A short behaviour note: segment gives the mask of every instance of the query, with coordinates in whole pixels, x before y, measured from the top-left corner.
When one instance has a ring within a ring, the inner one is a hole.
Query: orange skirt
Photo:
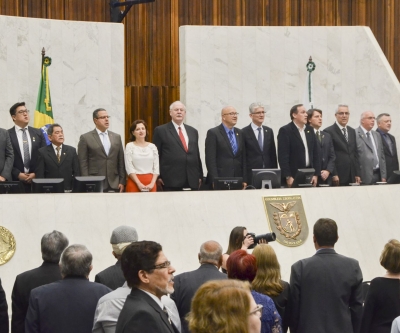
[[[141,192],[134,181],[129,177],[128,178],[126,188],[126,192]],[[135,174],[143,185],[146,185],[150,183],[153,177],[153,174]],[[156,189],[157,185],[155,184],[153,188],[148,192],[156,192]]]

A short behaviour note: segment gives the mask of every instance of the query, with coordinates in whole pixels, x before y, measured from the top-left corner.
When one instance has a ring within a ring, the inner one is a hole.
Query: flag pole
[[[312,55],[311,57],[310,55],[309,60],[306,66],[308,73],[309,71],[307,88],[308,92],[308,97],[307,95],[309,105],[313,108],[314,100],[313,102],[312,93],[312,72],[315,70],[316,66],[314,62],[312,60]]]

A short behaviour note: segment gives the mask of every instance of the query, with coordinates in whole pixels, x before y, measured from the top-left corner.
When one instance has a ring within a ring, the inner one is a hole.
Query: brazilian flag
[[[49,83],[48,68],[51,64],[51,58],[46,56],[47,57],[43,57],[42,65],[41,78],[38,95],[36,107],[34,115],[34,128],[40,128],[43,133],[48,145],[50,142],[47,135],[47,129],[49,125],[54,123]]]

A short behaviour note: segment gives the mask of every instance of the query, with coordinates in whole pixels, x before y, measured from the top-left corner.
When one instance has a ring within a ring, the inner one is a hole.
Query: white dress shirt
[[[184,125],[183,122],[180,126],[175,123],[174,122],[173,120],[172,123],[174,126],[177,132],[177,133],[179,137],[179,131],[178,127],[181,127],[181,130],[183,135],[185,139],[187,148],[189,147],[189,139]]]
[[[307,140],[306,138],[305,131],[306,128],[305,125],[301,128],[295,123],[293,122],[299,131],[299,133],[303,142],[305,149],[305,155],[306,167],[308,167],[310,166],[309,155]]]

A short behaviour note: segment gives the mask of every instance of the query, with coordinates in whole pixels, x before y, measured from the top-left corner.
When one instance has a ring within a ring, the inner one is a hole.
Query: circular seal
[[[2,226],[0,226],[0,265],[2,265],[6,263],[11,259],[15,252],[16,247],[16,243],[15,239],[13,235],[9,230]]]

